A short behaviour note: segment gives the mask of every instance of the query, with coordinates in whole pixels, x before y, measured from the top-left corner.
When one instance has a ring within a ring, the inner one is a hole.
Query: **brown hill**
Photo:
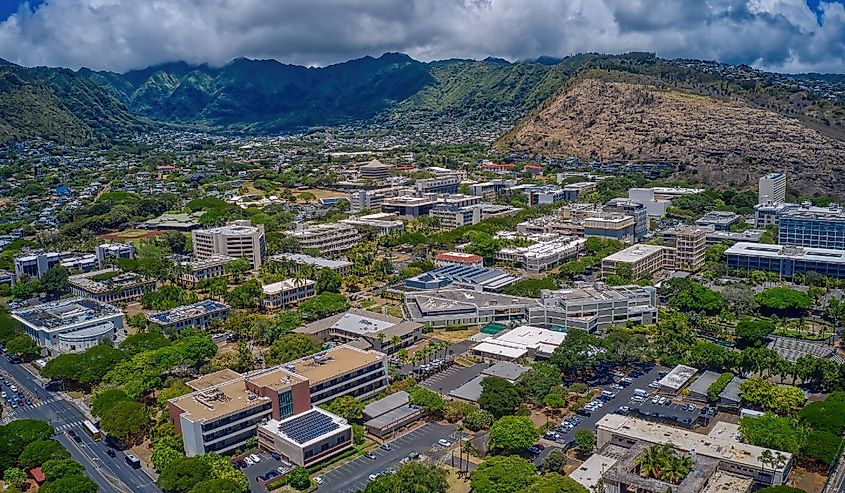
[[[826,128],[803,116],[804,121],[761,108],[742,98],[720,98],[673,87],[652,77],[594,71],[570,80],[561,92],[526,117],[521,124],[499,141],[500,149],[554,157],[576,156],[583,160],[648,160],[678,163],[680,171],[697,175],[716,186],[755,183],[758,175],[773,171],[787,171],[790,176],[790,186],[808,194],[845,195],[845,143],[838,128]]]

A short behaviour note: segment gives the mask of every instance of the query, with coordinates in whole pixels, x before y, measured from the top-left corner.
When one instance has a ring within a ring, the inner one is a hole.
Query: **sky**
[[[377,56],[385,52],[404,52],[419,60],[498,57],[516,61],[546,55],[559,57],[582,52],[620,53],[630,51],[648,51],[667,58],[683,57],[747,64],[766,70],[789,72],[845,72],[845,0],[0,0],[0,57],[25,66],[46,65],[122,72],[176,60],[220,66],[236,57],[273,58],[285,63],[320,66],[368,55]]]

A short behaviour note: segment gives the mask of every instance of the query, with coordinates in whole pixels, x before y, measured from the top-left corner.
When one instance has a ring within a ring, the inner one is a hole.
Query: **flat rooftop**
[[[683,429],[652,422],[641,419],[614,414],[608,414],[598,421],[596,426],[600,435],[603,429],[617,435],[653,443],[670,444],[683,451],[694,451],[699,455],[742,464],[757,469],[767,468],[771,470],[772,465],[760,463],[759,457],[766,449],[784,456],[789,463],[792,455],[786,452],[780,452],[736,441],[728,437],[706,435]],[[778,470],[782,471],[785,466],[781,466]]]
[[[68,283],[78,288],[94,293],[105,293],[116,290],[130,288],[143,285],[154,282],[134,273],[122,273],[115,269],[106,269],[87,273],[74,275],[68,278]]]
[[[204,422],[213,421],[221,417],[270,402],[269,398],[261,397],[247,390],[243,376],[239,375],[233,379],[221,383],[207,384],[224,378],[229,375],[221,373],[212,377],[207,381],[192,381],[203,388],[192,393],[173,399],[169,401],[188,414],[193,422]],[[189,381],[188,385],[193,387]]]
[[[634,263],[657,254],[665,250],[665,247],[657,245],[637,244],[605,257],[602,262]]]
[[[181,306],[170,310],[153,314],[147,315],[147,319],[154,323],[167,325],[179,322],[230,309],[229,306],[223,303],[211,300],[205,300],[188,305]]]
[[[617,462],[617,458],[603,455],[596,453],[592,455],[577,468],[570,473],[569,477],[579,483],[590,491],[595,487],[602,478],[603,473],[611,468]]]
[[[270,420],[260,427],[266,430],[300,446],[304,447],[346,430],[350,428],[346,420],[317,407],[315,407],[307,411],[289,417],[280,421]]]
[[[678,390],[684,386],[698,371],[698,369],[683,365],[677,365],[665,376],[659,380],[658,384],[662,387],[667,387],[676,390]]]
[[[336,330],[353,334],[372,337],[379,333],[383,333],[387,337],[394,335],[404,335],[413,331],[420,327],[419,324],[388,315],[354,308],[345,312],[310,323],[295,330],[300,333],[313,334],[327,330]]]
[[[737,255],[775,259],[779,259],[783,258],[811,262],[845,264],[845,250],[838,250],[818,248],[763,244],[747,242],[738,242],[725,251],[726,256]]]
[[[200,390],[222,384],[223,383],[240,378],[242,375],[230,369],[224,369],[211,373],[207,374],[190,381],[186,382],[186,385],[196,390]]]
[[[319,267],[334,269],[338,269],[351,266],[352,262],[341,260],[334,260],[320,257],[316,257],[303,254],[285,253],[284,253],[270,257],[271,260],[280,262],[289,261],[301,264],[313,265]]]
[[[263,294],[269,295],[278,294],[287,291],[316,284],[316,281],[307,279],[298,279],[290,278],[278,282],[262,286]]]
[[[345,345],[294,361],[283,366],[289,369],[298,375],[307,378],[312,386],[341,375],[345,374],[381,361],[385,358],[384,354],[379,352],[362,350]]]
[[[77,298],[69,298],[12,311],[11,314],[20,321],[28,325],[44,330],[51,330],[82,323],[92,324],[96,321],[123,314],[117,307],[85,298],[75,297]]]

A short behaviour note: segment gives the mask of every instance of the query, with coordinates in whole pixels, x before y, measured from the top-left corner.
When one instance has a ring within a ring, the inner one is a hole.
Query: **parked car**
[[[261,462],[261,458],[256,454],[252,454],[248,457],[256,464]]]
[[[322,485],[324,481],[325,480],[321,477],[323,476],[316,476],[314,479],[315,483],[318,485]]]
[[[271,450],[270,455],[273,459],[278,461],[281,460],[281,456],[276,452]]]
[[[247,466],[251,466],[255,464],[251,457],[248,456],[244,458],[244,460]]]
[[[387,451],[390,451],[391,449],[391,445],[388,443],[383,443],[380,447],[380,449]]]
[[[451,442],[445,439],[440,439],[437,443],[443,447],[447,448],[451,446]]]
[[[541,451],[540,449],[535,446],[532,446],[527,449],[528,452],[534,455],[539,455]]]
[[[365,455],[365,457],[371,460],[375,460],[376,458],[376,456],[371,452],[366,452]]]

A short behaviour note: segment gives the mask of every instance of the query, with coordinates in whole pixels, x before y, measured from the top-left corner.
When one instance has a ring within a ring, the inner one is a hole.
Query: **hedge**
[[[736,376],[730,372],[725,372],[720,375],[717,380],[712,383],[708,388],[707,393],[708,400],[711,402],[715,402],[718,401],[718,396],[725,388],[728,384]]]

